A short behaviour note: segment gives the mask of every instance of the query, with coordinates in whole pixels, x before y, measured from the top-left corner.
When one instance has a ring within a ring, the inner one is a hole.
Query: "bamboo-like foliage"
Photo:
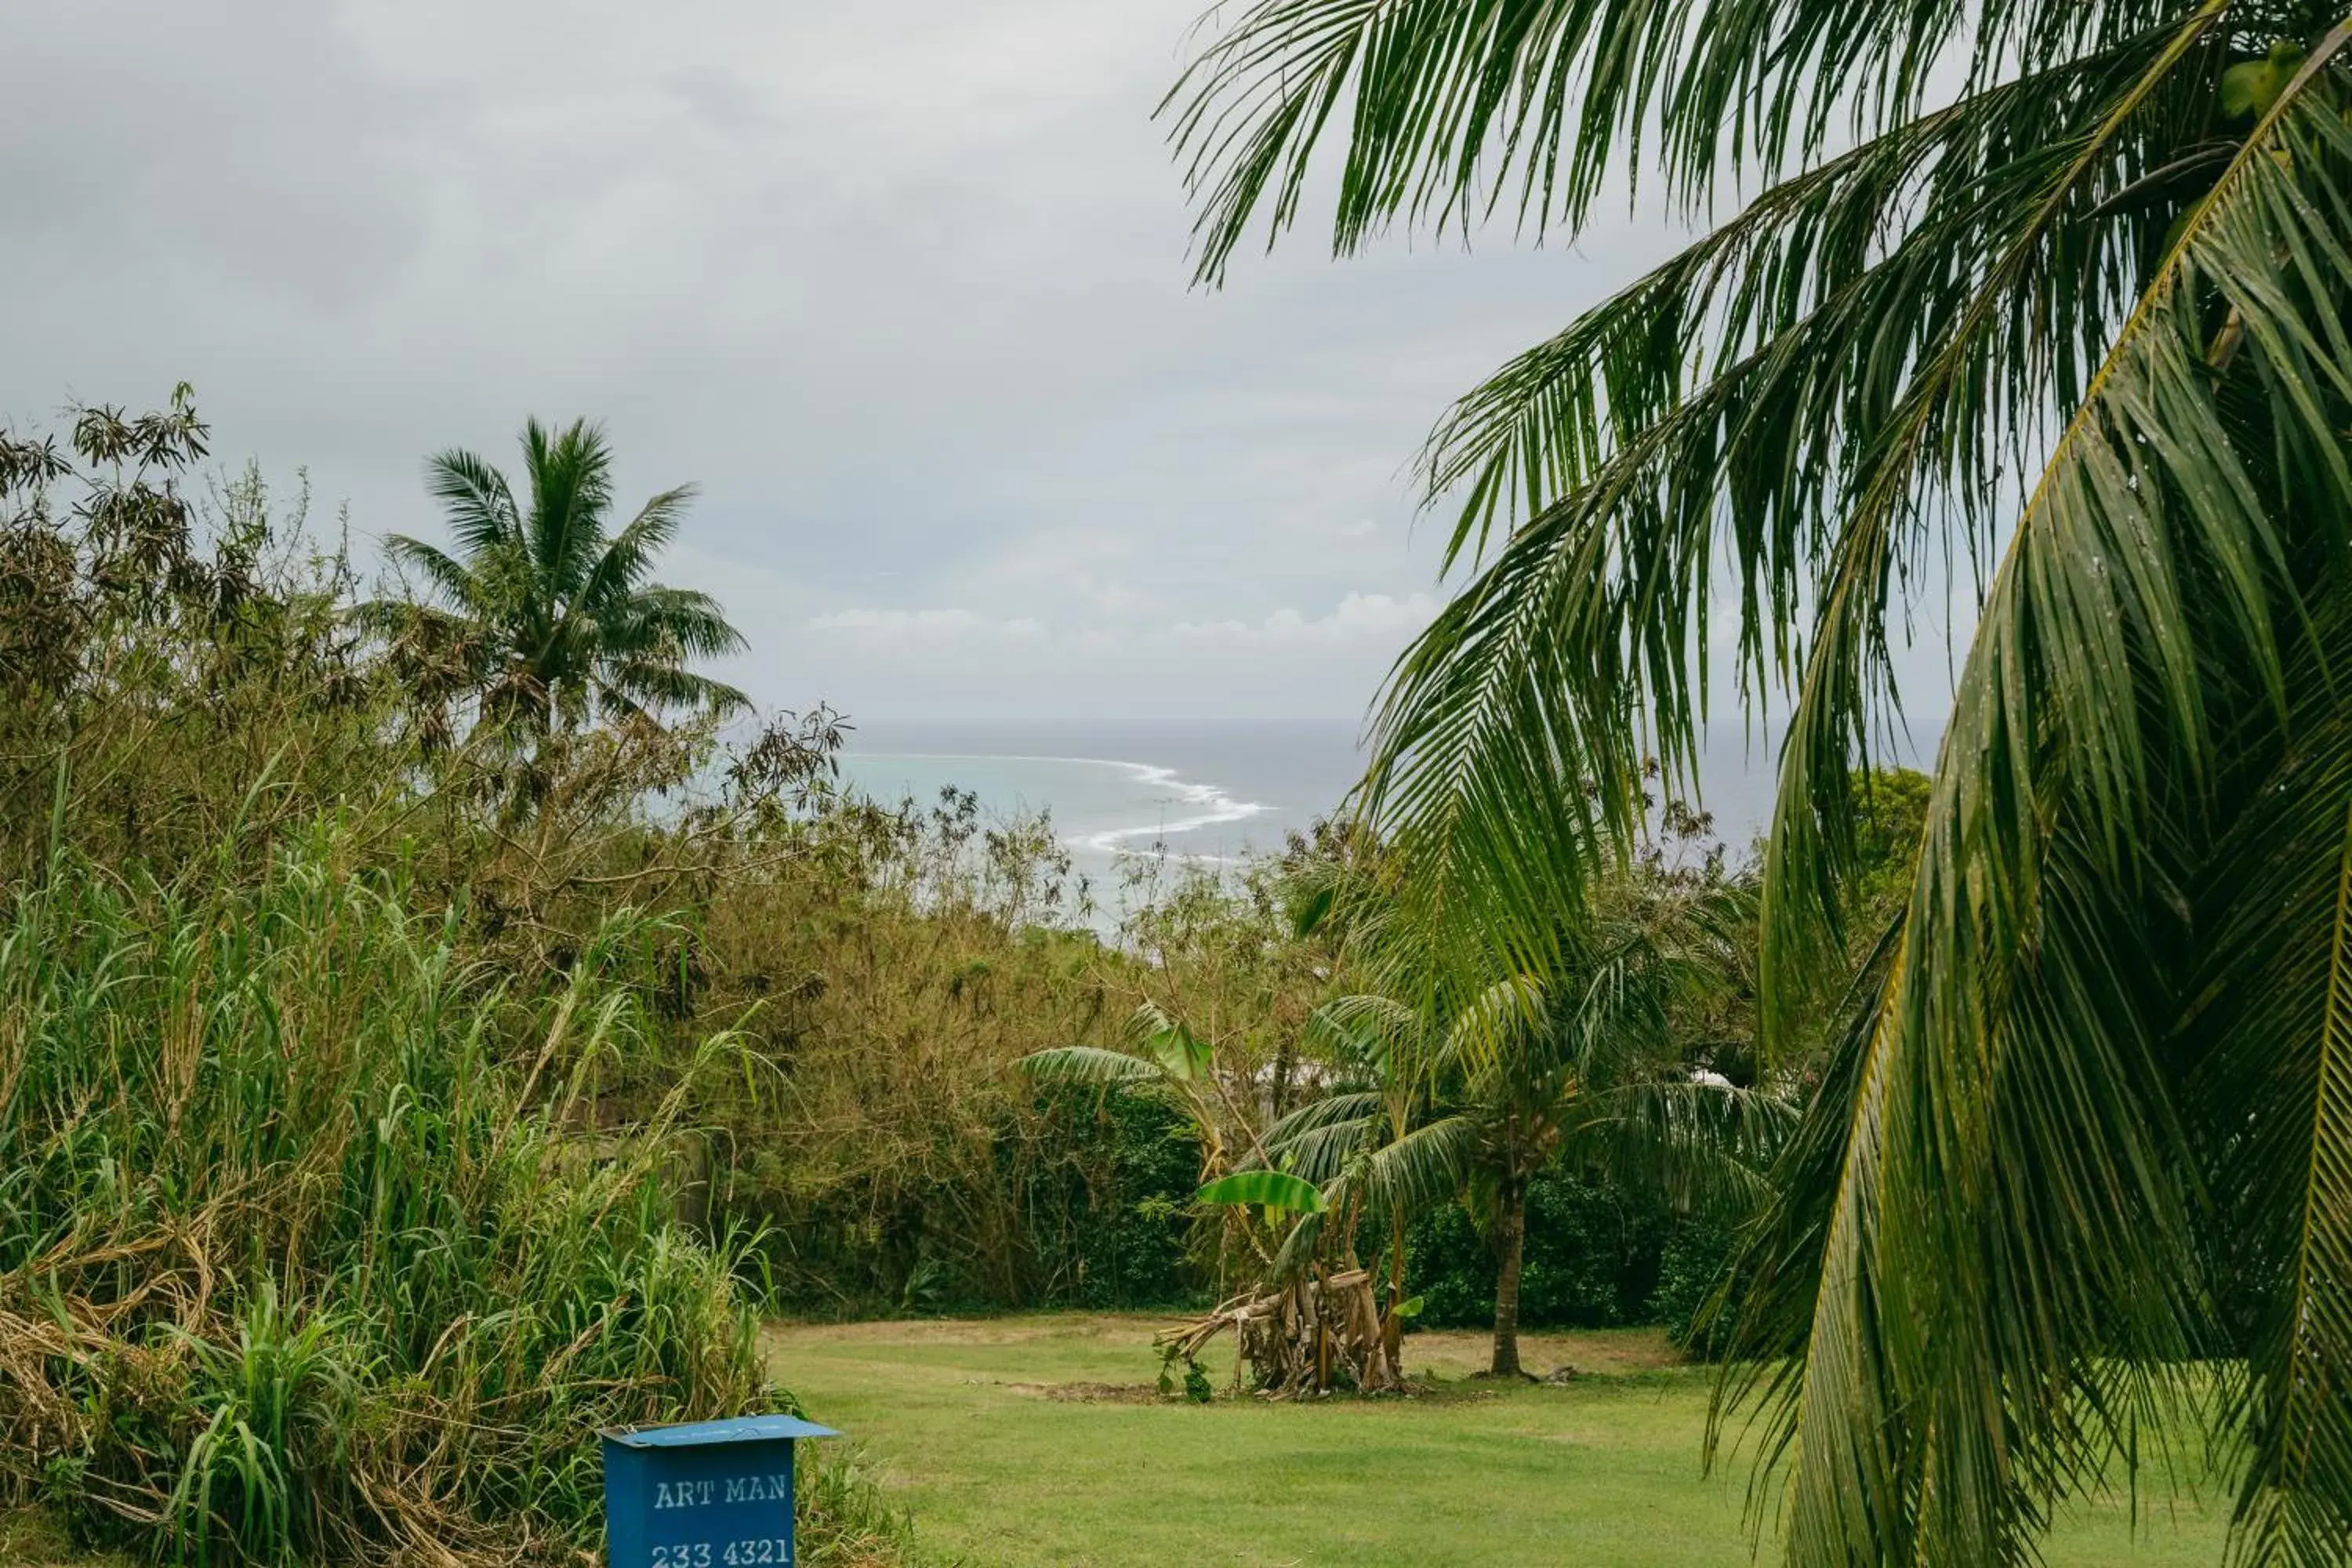
[[[1496,0],[1265,0],[1214,42],[1181,102],[1203,192],[1203,258],[1213,272],[1258,206],[1288,222],[1326,113],[1349,101],[1338,238],[1350,247],[1389,219],[1475,216],[1507,200],[1531,223],[1581,220],[1638,134],[1646,180],[1693,213],[1748,176],[1759,192],[1678,257],[1465,398],[1432,441],[1426,477],[1467,497],[1454,546],[1483,566],[1395,671],[1368,798],[1431,911],[1524,958],[1558,945],[1560,918],[1639,825],[1643,756],[1686,773],[1707,700],[1712,616],[1732,615],[1743,695],[1790,696],[1763,910],[1769,1022],[1837,955],[1860,771],[1895,710],[1886,670],[1914,594],[1979,572],[1984,603],[1946,726],[1908,904],[1852,997],[1851,1027],[1743,1265],[1744,1391],[1770,1390],[1789,1558],[1802,1564],[2026,1563],[2055,1504],[2130,1454],[2176,1368],[2219,1357],[2207,1418],[2245,1459],[2231,1551],[2246,1563],[2336,1563],[2352,1548],[2351,1103],[2344,665],[2352,605],[2352,63],[2342,6],[2213,0],[1866,5],[1825,0],[1524,6]]]

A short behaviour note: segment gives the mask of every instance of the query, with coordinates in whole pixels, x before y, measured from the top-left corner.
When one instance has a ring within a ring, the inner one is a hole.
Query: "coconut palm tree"
[[[1335,138],[1336,244],[1349,251],[1386,227],[1515,217],[1527,231],[1580,233],[1601,199],[1632,198],[1692,228],[1686,247],[1465,396],[1425,451],[1427,493],[1461,498],[1451,556],[1473,574],[1392,674],[1366,798],[1433,915],[1516,955],[1539,954],[1582,889],[1638,829],[1644,756],[1687,779],[1710,691],[1787,702],[1763,910],[1764,1018],[1774,1032],[1838,944],[1854,860],[1857,784],[1898,713],[1892,659],[1922,595],[1981,599],[1941,741],[1906,903],[1876,951],[1776,1218],[1748,1258],[1749,1351],[1794,1355],[1775,1390],[1792,1563],[2021,1563],[2061,1498],[2136,1452],[2137,1420],[2193,1356],[2228,1356],[2203,1413],[2244,1457],[2234,1544],[2250,1563],[2336,1563],[2352,1543],[2352,21],[2342,0],[1258,0],[1232,17],[1170,100],[1201,201],[1201,267],[1213,279],[1260,215],[1277,231],[1306,208],[1316,147]]]
[[[451,686],[478,700],[483,715],[542,735],[604,717],[652,717],[675,710],[722,714],[750,706],[742,691],[688,668],[690,660],[741,652],[747,644],[709,595],[646,581],[683,520],[693,487],[671,489],[650,498],[617,532],[612,529],[611,450],[600,427],[583,421],[552,432],[533,419],[521,435],[529,504],[521,504],[506,477],[476,454],[453,448],[426,464],[427,489],[443,507],[457,554],[403,534],[386,540],[389,558],[421,580],[429,602],[386,602],[366,606],[370,622],[407,647],[430,647]]]
[[[1675,997],[1693,978],[1682,957],[1637,923],[1615,921],[1590,927],[1574,943],[1575,959],[1543,979],[1519,975],[1492,983],[1465,1006],[1438,1014],[1444,987],[1415,987],[1416,1003],[1374,993],[1340,996],[1317,1013],[1316,1030],[1365,1084],[1302,1108],[1267,1132],[1271,1159],[1298,1178],[1325,1184],[1325,1216],[1384,1215],[1391,1229],[1390,1335],[1401,1327],[1404,1226],[1412,1215],[1466,1197],[1487,1222],[1497,1265],[1491,1376],[1519,1376],[1518,1311],[1528,1188],[1534,1177],[1559,1162],[1608,1172],[1629,1184],[1654,1183],[1684,1201],[1752,1207],[1759,1192],[1757,1172],[1789,1117],[1778,1098],[1689,1069],[1672,1028]]]

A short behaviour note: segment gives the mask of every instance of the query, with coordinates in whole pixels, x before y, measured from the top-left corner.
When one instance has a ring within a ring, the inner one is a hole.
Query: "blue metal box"
[[[794,1563],[793,1453],[796,1439],[839,1435],[829,1429],[785,1415],[763,1415],[656,1427],[608,1431],[602,1433],[609,1568],[778,1568]]]

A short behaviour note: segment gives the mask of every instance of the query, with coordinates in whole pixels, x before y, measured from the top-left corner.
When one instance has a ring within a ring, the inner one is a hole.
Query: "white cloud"
[[[1437,612],[1437,601],[1424,591],[1400,597],[1382,593],[1350,592],[1330,613],[1310,619],[1294,607],[1280,608],[1255,625],[1235,620],[1176,623],[1166,635],[1182,643],[1231,646],[1298,647],[1330,647],[1373,642],[1395,644],[1423,627]]]

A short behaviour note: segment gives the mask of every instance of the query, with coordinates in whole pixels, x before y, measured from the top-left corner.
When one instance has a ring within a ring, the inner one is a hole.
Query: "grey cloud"
[[[39,418],[72,396],[149,401],[192,379],[230,458],[310,468],[323,500],[348,498],[361,533],[434,531],[415,478],[425,452],[463,444],[505,458],[524,415],[605,418],[631,494],[696,479],[704,493],[672,574],[720,595],[754,641],[735,676],[771,703],[827,699],[866,715],[1223,713],[1355,719],[1410,626],[1398,616],[1355,637],[1266,637],[1263,631],[1431,592],[1436,530],[1414,530],[1402,466],[1449,396],[1655,258],[1672,237],[1623,225],[1553,251],[1404,247],[1333,266],[1306,232],[1213,294],[1189,287],[1189,212],[1151,109],[1173,76],[1199,0],[1017,0],[814,7],[742,2],[169,5],[154,0],[12,9],[0,47],[0,418]],[[1036,634],[964,640],[952,661],[878,647],[890,619],[954,610]],[[1229,623],[1255,637],[1172,637],[1167,627]]]

